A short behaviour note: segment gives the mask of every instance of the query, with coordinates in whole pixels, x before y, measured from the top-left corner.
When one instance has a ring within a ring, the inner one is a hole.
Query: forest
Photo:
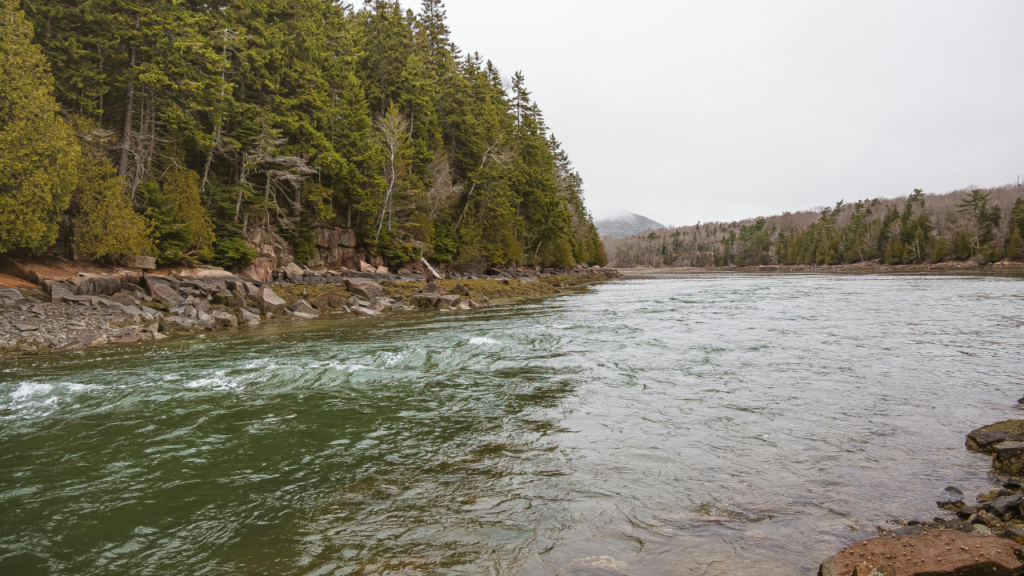
[[[0,253],[39,254],[44,252],[114,262],[135,255],[153,256],[160,264],[201,263],[243,267],[259,256],[261,245],[279,243],[299,263],[317,261],[317,234],[326,229],[352,231],[359,254],[394,267],[426,257],[434,262],[555,267],[606,263],[605,249],[584,203],[583,182],[518,72],[508,78],[479,54],[465,54],[451,41],[442,0],[423,0],[418,10],[403,9],[397,1],[369,0],[360,6],[320,0],[240,0],[206,3],[165,0],[0,0],[0,201]]]
[[[775,265],[832,265],[874,262],[890,265],[936,263],[948,261],[974,261],[985,264],[1004,260],[1021,261],[1024,256],[1024,185],[1015,184],[991,189],[972,188],[940,195],[927,195],[920,189],[903,198],[863,200],[850,204],[840,201],[834,206],[807,211],[726,223],[714,222],[648,232],[624,239],[604,238],[612,265],[618,267],[660,267],[677,266],[710,267]]]

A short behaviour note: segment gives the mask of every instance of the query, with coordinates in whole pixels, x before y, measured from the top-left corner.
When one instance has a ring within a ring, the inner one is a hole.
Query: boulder
[[[376,267],[368,263],[364,262],[359,262],[359,271],[366,273],[376,273]]]
[[[305,272],[303,269],[293,262],[291,262],[284,267],[284,272],[288,281],[295,283],[295,282],[299,282],[304,278]]]
[[[123,259],[122,266],[130,268],[137,268],[145,270],[151,270],[156,269],[156,262],[154,257],[146,256],[131,256]]]
[[[95,275],[87,275],[80,277],[77,293],[80,295],[93,295],[112,296],[121,290],[121,283],[119,279],[113,276]]]
[[[1008,512],[1017,510],[1022,500],[1022,496],[1018,493],[998,498],[991,503],[992,511],[997,517],[1002,518],[1007,515]]]
[[[464,285],[460,283],[455,285],[455,287],[451,290],[452,294],[456,294],[465,297],[469,297],[470,293],[469,289],[464,286]]]
[[[988,452],[996,444],[1009,440],[1018,441],[1022,440],[1021,435],[1009,431],[987,428],[987,427],[972,431],[967,436],[966,445],[969,450],[975,452]]]
[[[212,319],[216,326],[224,328],[232,328],[238,326],[238,318],[233,314],[223,311],[218,310],[211,313]]]
[[[170,316],[162,319],[161,322],[161,331],[164,332],[187,331],[194,327],[195,323],[192,319],[179,316]]]
[[[334,308],[341,308],[344,304],[344,299],[338,294],[325,293],[311,300],[309,304],[322,311]]]
[[[121,291],[111,297],[113,301],[123,305],[124,306],[137,306],[140,302],[135,298],[134,294],[123,291]]]
[[[311,314],[315,314],[315,311],[311,305],[303,299],[301,299],[288,307],[288,311],[289,310],[296,313]]]
[[[254,313],[247,310],[239,310],[238,314],[241,324],[247,326],[256,326],[260,324],[260,319],[259,315]]]
[[[147,285],[151,298],[165,302],[168,306],[177,306],[184,303],[185,299],[179,295],[177,291],[168,284],[162,282],[148,281]]]
[[[1015,476],[1024,476],[1024,442],[1014,441],[1006,441],[996,445],[991,449],[994,455],[993,464],[993,468],[998,472]]]
[[[312,313],[296,312],[292,312],[292,317],[299,319],[306,320],[311,320],[319,318],[318,314]]]
[[[381,265],[376,268],[375,273],[380,274],[389,274],[389,269],[385,266]]]
[[[357,278],[355,279],[346,279],[345,283],[348,291],[359,296],[372,300],[380,297],[383,293],[383,288],[377,283],[370,280]]]
[[[382,298],[373,302],[369,307],[374,310],[380,312],[393,309],[394,301],[388,298]]]
[[[249,294],[249,300],[265,315],[269,313],[281,315],[286,305],[286,301],[281,298],[268,287],[264,287]]]
[[[68,297],[75,296],[75,294],[71,286],[63,283],[52,283],[47,288],[51,297],[51,301],[55,303],[60,303],[66,300]]]
[[[424,309],[433,309],[435,306],[438,300],[442,295],[439,293],[421,293],[410,296],[409,301],[412,306]]]
[[[435,308],[438,310],[447,310],[456,308],[462,300],[462,297],[458,295],[443,295],[439,296],[435,304]]]
[[[950,530],[926,530],[919,534],[902,536],[883,536],[859,542],[841,551],[821,564],[818,576],[851,576],[862,571],[861,565],[866,564],[874,570],[888,564],[900,576],[980,576],[984,575],[1009,576],[1023,565],[1015,553],[1020,550],[1020,546],[1004,539]]]
[[[273,273],[275,266],[275,260],[268,257],[262,257],[254,260],[251,265],[242,269],[240,273],[243,277],[259,282],[270,282],[273,278]]]
[[[225,306],[232,308],[247,308],[246,301],[243,297],[232,296],[224,299]]]

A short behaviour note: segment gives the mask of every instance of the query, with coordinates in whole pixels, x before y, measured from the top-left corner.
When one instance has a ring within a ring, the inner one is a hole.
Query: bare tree
[[[428,208],[428,216],[432,221],[439,214],[452,205],[462,193],[463,186],[455,182],[455,172],[445,152],[440,150],[435,155],[435,159],[428,167],[432,176],[432,186],[427,190]]]
[[[402,148],[408,138],[408,128],[409,124],[404,115],[392,108],[380,118],[375,121],[376,132],[375,136],[378,144],[384,152],[385,157],[384,168],[384,177],[387,188],[376,227],[376,234],[375,239],[379,239],[380,234],[385,218],[393,209],[393,200],[400,176],[401,163],[400,154]]]

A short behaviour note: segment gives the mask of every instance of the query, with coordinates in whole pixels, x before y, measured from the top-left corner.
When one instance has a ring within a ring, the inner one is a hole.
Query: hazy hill
[[[984,207],[974,212],[962,205],[976,192],[973,188],[942,194],[926,194],[907,209],[908,197],[871,199],[824,209],[810,210],[731,222],[703,222],[697,225],[655,230],[653,236],[643,229],[625,238],[610,234],[603,222],[596,222],[604,241],[611,267],[638,267],[687,266],[703,267],[736,265],[815,264],[853,263],[876,260],[890,263],[977,259],[990,261],[1005,257],[1019,259],[1020,246],[1014,247],[1013,231],[1024,237],[1024,185],[1012,185],[976,190],[985,197]],[[889,246],[902,246],[901,250],[891,250]]]
[[[655,230],[665,228],[664,225],[643,216],[631,213],[624,213],[616,216],[599,220],[595,223],[601,236],[608,236],[616,238],[623,238],[635,235],[650,230]]]

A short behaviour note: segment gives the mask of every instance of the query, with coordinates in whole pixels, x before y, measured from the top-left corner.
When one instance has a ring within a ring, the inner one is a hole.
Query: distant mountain
[[[664,225],[643,216],[631,213],[624,213],[620,215],[595,221],[597,227],[600,235],[618,238],[625,238],[649,230],[654,230],[665,228]]]

